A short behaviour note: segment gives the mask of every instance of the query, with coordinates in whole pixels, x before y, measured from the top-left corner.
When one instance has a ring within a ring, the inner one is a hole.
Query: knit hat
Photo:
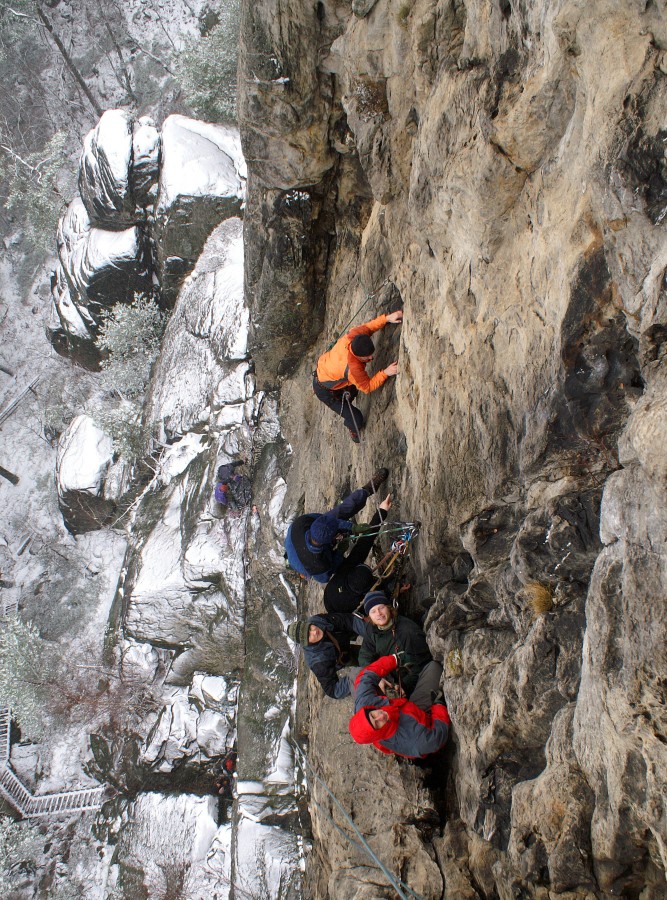
[[[392,704],[381,704],[376,707],[364,707],[358,710],[351,718],[348,727],[351,736],[356,743],[363,744],[376,743],[382,740],[389,739],[398,730],[399,718],[399,706]],[[383,708],[388,714],[388,721],[379,729],[375,729],[368,718],[368,712],[376,708]]]
[[[367,334],[359,334],[353,338],[350,345],[353,354],[358,357],[373,355],[375,350],[372,339]]]
[[[312,524],[310,530],[310,539],[320,545],[331,544],[339,530],[337,517],[329,513],[318,516]]]
[[[390,605],[386,596],[383,591],[371,591],[364,597],[364,611],[367,616],[373,607],[383,604],[386,605]]]
[[[372,585],[375,579],[371,570],[366,564],[361,564],[353,568],[349,574],[347,579],[347,583],[351,591],[359,595],[365,594]]]
[[[290,639],[296,643],[304,647],[308,646],[309,622],[298,620],[287,625],[287,634]]]

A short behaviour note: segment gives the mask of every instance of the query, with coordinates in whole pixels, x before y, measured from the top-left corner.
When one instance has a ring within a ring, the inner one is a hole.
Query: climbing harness
[[[311,794],[311,798],[314,804],[331,823],[336,830],[341,834],[358,850],[364,851],[381,871],[391,886],[395,891],[400,900],[423,900],[425,899],[414,891],[397,876],[393,875],[377,856],[342,805],[336,797],[324,779],[317,774],[304,751],[295,741],[290,741],[295,753],[295,757],[305,776],[311,776],[324,789],[342,815],[345,821],[353,831],[356,838],[347,833],[342,827],[335,822],[331,813],[322,806]]]
[[[392,542],[389,550],[383,555],[375,556],[375,564],[370,568],[376,579],[368,590],[373,591],[380,589],[383,583],[393,578],[394,582],[390,597],[391,603],[394,608],[398,608],[398,598],[401,591],[401,573],[407,562],[412,543],[419,533],[421,522],[404,523],[398,522],[386,522],[376,526],[358,524],[354,525],[348,540],[352,544],[364,536],[372,535],[381,536],[385,535],[390,537]],[[376,550],[377,545],[372,549]]]

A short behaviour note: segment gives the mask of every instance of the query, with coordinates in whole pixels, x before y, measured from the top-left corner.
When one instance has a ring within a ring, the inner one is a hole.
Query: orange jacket
[[[334,391],[354,384],[362,393],[370,393],[383,385],[388,377],[382,369],[370,378],[366,372],[366,364],[359,359],[351,350],[350,345],[355,336],[362,334],[370,335],[383,328],[387,323],[387,316],[383,314],[376,318],[351,330],[337,341],[334,346],[320,357],[317,366],[316,377],[322,386]]]

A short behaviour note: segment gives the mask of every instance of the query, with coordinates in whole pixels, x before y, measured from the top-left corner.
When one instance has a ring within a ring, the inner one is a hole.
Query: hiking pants
[[[316,397],[335,413],[343,417],[346,427],[357,435],[364,424],[364,417],[361,411],[353,403],[358,394],[358,389],[354,384],[344,388],[333,390],[324,387],[319,383],[315,374],[313,378],[313,389]],[[349,402],[345,398],[346,392],[349,396]]]
[[[423,669],[420,674],[416,685],[409,698],[414,704],[424,711],[428,711],[433,704],[434,698],[438,692],[440,687],[440,682],[443,672],[443,666],[438,662],[432,659]]]

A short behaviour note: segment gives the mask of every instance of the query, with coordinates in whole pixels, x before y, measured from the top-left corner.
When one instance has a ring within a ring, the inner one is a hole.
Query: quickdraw
[[[398,597],[401,588],[400,573],[406,563],[412,542],[419,533],[420,522],[412,523],[389,523],[380,527],[379,534],[393,533],[397,534],[392,542],[390,550],[376,564],[373,571],[376,575],[376,581],[371,590],[377,589],[381,583],[393,576],[395,580],[391,598],[393,605],[398,607]]]

